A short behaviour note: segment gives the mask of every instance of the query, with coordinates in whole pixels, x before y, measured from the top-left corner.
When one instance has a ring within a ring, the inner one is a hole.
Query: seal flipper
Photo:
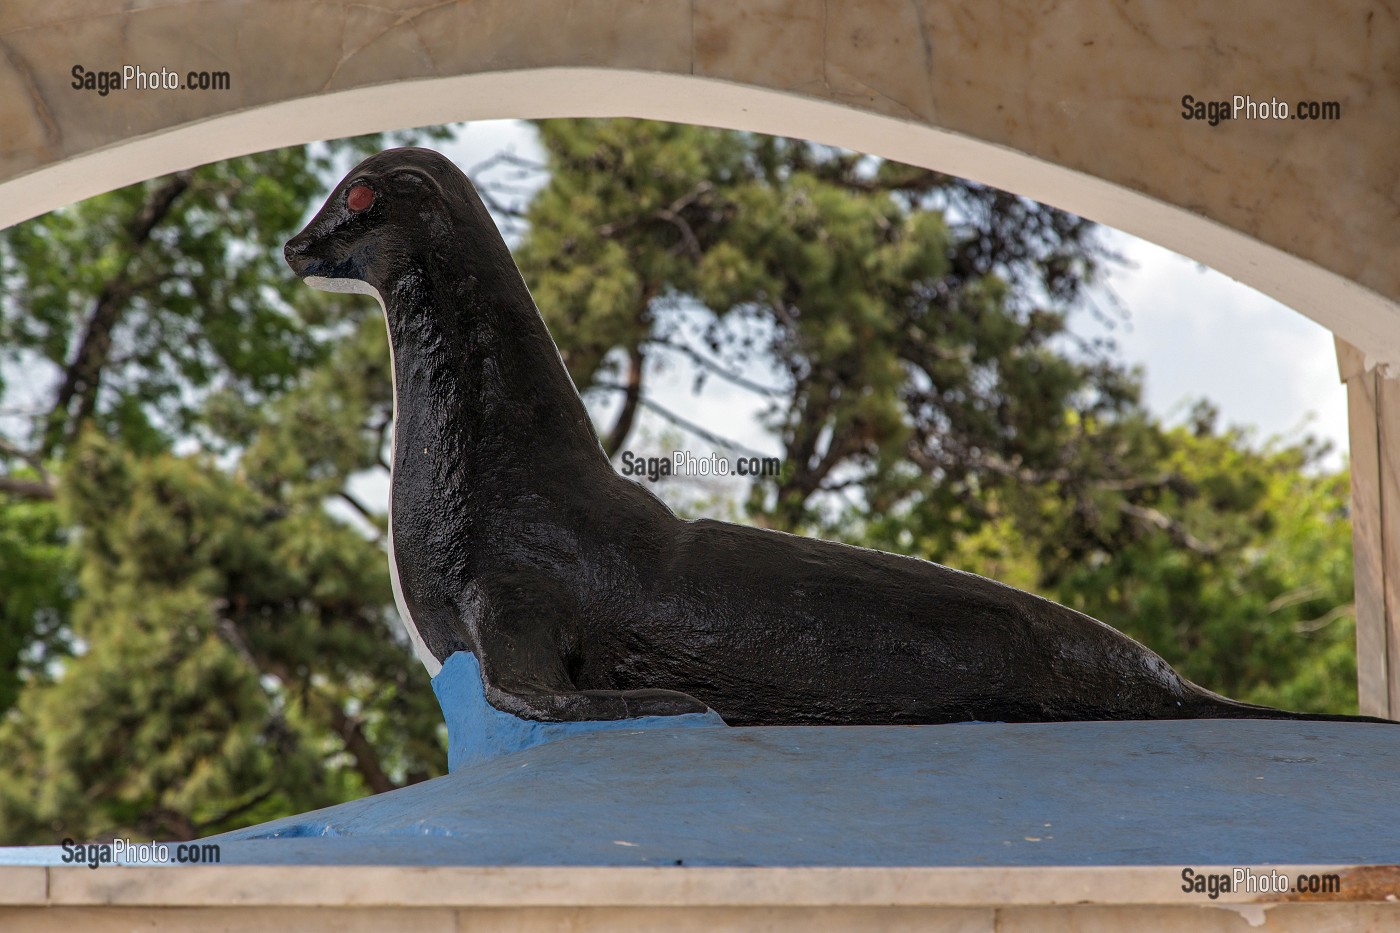
[[[485,685],[486,697],[493,707],[521,718],[543,722],[585,722],[608,721],[648,717],[662,717],[709,713],[709,707],[703,702],[679,691],[645,689],[624,691],[612,690],[589,690],[566,692],[547,692],[538,690],[508,689],[492,683],[487,676]]]
[[[483,685],[488,702],[496,709],[526,719],[545,722],[607,721],[656,716],[675,716],[709,712],[708,704],[687,694],[667,689],[640,689],[628,690],[580,689],[567,672],[568,645],[563,643],[564,633],[577,631],[577,611],[572,595],[532,572],[499,574],[481,588],[488,593],[487,609],[477,625]]]
[[[1396,721],[1372,716],[1297,712],[1237,701],[1212,692],[1182,678],[1192,696],[1186,708],[1193,719],[1251,719],[1370,723],[1394,725]]]

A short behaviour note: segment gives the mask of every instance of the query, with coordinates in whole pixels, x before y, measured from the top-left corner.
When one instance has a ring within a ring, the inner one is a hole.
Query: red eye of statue
[[[374,193],[368,186],[358,185],[351,188],[347,195],[347,205],[352,212],[359,212],[365,210],[373,203]]]

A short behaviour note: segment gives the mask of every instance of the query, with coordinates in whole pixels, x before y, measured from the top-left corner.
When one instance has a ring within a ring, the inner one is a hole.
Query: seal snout
[[[284,248],[284,256],[285,260],[294,273],[300,277],[305,277],[314,261],[312,257],[307,255],[308,240],[299,234],[287,242]]]

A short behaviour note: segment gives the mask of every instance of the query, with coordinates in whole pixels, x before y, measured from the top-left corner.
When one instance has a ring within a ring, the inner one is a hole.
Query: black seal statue
[[[419,656],[433,675],[457,651],[476,655],[487,701],[498,710],[535,722],[574,722],[717,711],[729,725],[860,724],[1209,718],[1361,719],[1286,712],[1232,701],[1188,682],[1145,646],[1088,616],[994,581],[922,560],[712,520],[681,521],[654,495],[614,471],[529,292],[477,192],[459,169],[437,152],[409,147],[373,155],[351,171],[284,253],[292,269],[314,287],[375,295],[387,317],[395,395],[389,543],[397,604]]]

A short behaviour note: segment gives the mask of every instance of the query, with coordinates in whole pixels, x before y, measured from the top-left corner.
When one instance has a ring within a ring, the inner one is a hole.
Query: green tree
[[[1204,685],[1257,701],[1340,712],[1354,707],[1345,477],[1320,470],[1310,445],[1258,446],[1201,410],[1186,427],[1165,427],[1141,408],[1138,376],[1114,361],[1111,347],[1077,341],[1070,322],[1108,254],[1082,219],[951,177],[789,140],[638,121],[543,122],[545,186],[521,208],[488,172],[484,192],[522,235],[517,256],[579,387],[622,401],[600,434],[611,453],[633,441],[665,370],[655,364],[680,355],[700,367],[699,392],[721,379],[761,394],[786,464],[780,477],[755,482],[744,506],[748,520],[939,559],[1056,598],[1134,633]],[[346,163],[382,142],[368,139],[333,148],[265,153],[126,188],[0,234],[0,400],[0,838],[13,842],[116,835],[201,835],[422,779],[443,769],[439,717],[425,674],[406,648],[391,606],[382,541],[385,519],[354,496],[351,479],[383,467],[391,409],[387,347],[379,309],[367,299],[316,294],[285,272],[279,250]],[[333,501],[358,514],[355,526],[327,511]]]
[[[50,658],[63,652],[64,626],[50,623],[65,615],[74,590],[74,567],[53,561],[63,531],[55,510],[42,504],[55,496],[51,472],[84,424],[91,423],[129,449],[146,453],[164,450],[194,431],[199,403],[212,388],[233,391],[253,404],[287,387],[301,369],[324,356],[327,341],[301,311],[315,307],[278,267],[281,239],[294,229],[337,159],[374,149],[379,141],[371,137],[345,146],[281,150],[215,164],[131,186],[54,212],[0,233],[0,412],[0,494],[0,512],[12,544],[0,569],[5,631],[0,662],[11,684],[21,675],[25,658]],[[0,688],[0,711],[8,707],[14,691]],[[20,528],[34,549],[27,551],[14,532]]]
[[[7,713],[0,729],[0,835],[51,843],[55,833],[83,837],[128,833],[177,837],[206,833],[417,781],[443,770],[439,717],[427,680],[398,634],[376,519],[347,489],[350,476],[380,464],[390,409],[387,352],[378,308],[318,295],[287,274],[279,250],[346,165],[384,142],[371,137],[329,147],[282,149],[126,188],[5,232],[0,244],[6,354],[32,384],[53,386],[22,418],[11,419],[0,462],[0,583]],[[329,497],[356,504],[367,516],[366,528],[352,528],[324,508]]]
[[[15,702],[23,685],[45,676],[47,664],[69,652],[68,619],[76,592],[75,558],[69,543],[67,530],[51,500],[45,498],[9,500],[0,494],[0,573],[3,577],[0,602],[0,710],[8,710]]]
[[[783,444],[787,469],[751,509],[755,519],[783,529],[810,527],[823,493],[854,488],[878,511],[916,492],[941,495],[948,512],[977,511],[979,495],[998,470],[1051,468],[1065,462],[1081,439],[1074,417],[1119,410],[1136,402],[1136,385],[1099,350],[1065,353],[1067,314],[1107,254],[1083,220],[1020,198],[944,175],[781,139],[660,123],[580,120],[542,123],[549,181],[525,213],[530,233],[520,249],[520,261],[578,385],[623,393],[620,414],[603,435],[610,453],[622,449],[646,396],[647,360],[670,351],[700,362],[708,375],[740,381],[735,371],[756,355],[771,360],[784,384],[773,394],[768,423]],[[710,312],[701,346],[684,343],[680,318],[698,303]]]

